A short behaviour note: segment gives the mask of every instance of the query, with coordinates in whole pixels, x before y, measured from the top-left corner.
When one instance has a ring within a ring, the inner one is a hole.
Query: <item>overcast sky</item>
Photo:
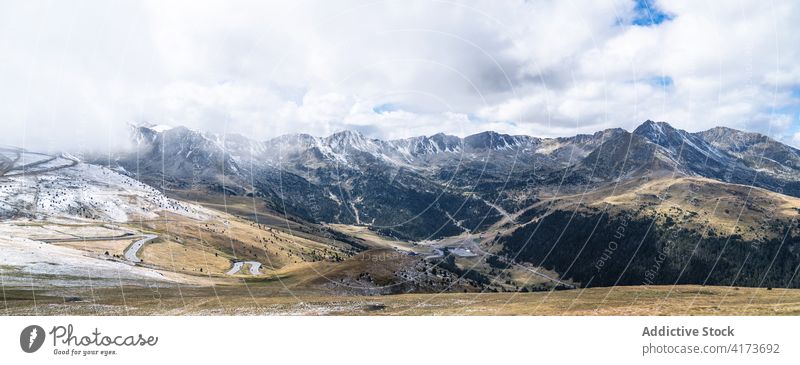
[[[379,1],[108,1],[0,1],[0,143],[35,148],[113,147],[124,141],[127,123],[180,125],[215,132],[235,132],[261,139],[297,132],[325,135],[344,129],[354,129],[377,138],[394,138],[443,132],[461,136],[485,130],[541,136],[565,136],[613,127],[632,129],[646,119],[665,121],[692,132],[720,125],[760,132],[800,147],[800,2],[759,0],[709,1],[490,1],[468,2],[420,0]]]

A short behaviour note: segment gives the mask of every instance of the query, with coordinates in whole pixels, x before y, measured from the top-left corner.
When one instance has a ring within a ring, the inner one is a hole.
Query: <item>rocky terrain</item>
[[[92,285],[191,286],[239,285],[281,295],[374,295],[407,293],[541,291],[599,286],[684,284],[795,288],[799,286],[800,151],[764,136],[721,127],[697,133],[675,129],[666,123],[647,121],[631,132],[617,128],[566,138],[542,138],[485,132],[461,138],[443,134],[385,141],[347,130],[325,137],[293,134],[259,142],[239,135],[214,135],[182,127],[132,126],[133,149],[99,157],[77,151],[51,156],[9,147],[0,158],[0,239],[7,254],[0,265],[6,283],[38,282],[44,287]]]

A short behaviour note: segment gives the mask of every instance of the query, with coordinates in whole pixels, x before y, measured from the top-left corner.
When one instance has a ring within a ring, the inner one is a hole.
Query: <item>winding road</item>
[[[233,263],[233,267],[225,274],[229,275],[233,275],[240,271],[245,263],[249,265],[249,270],[250,274],[256,276],[261,274],[259,270],[262,264],[260,262],[252,261],[240,261]]]
[[[0,153],[14,153],[15,157],[13,160],[6,155],[2,155],[0,159],[0,176],[6,177],[21,176],[28,176],[41,174],[61,169],[75,166],[79,163],[78,159],[67,154],[63,154],[55,156],[39,153],[31,152],[21,149],[0,148]],[[44,156],[46,157],[26,164],[18,165],[23,154]],[[36,169],[41,166],[57,160],[64,160],[68,162],[55,166],[45,167]]]
[[[142,260],[137,257],[138,251],[142,248],[144,244],[158,237],[157,235],[147,234],[142,238],[130,245],[126,251],[124,252],[124,256],[126,260],[136,263],[140,263]]]

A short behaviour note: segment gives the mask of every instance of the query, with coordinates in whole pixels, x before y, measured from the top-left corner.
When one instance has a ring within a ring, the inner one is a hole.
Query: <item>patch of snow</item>
[[[564,146],[564,144],[557,142],[559,141],[554,140],[550,140],[541,144],[535,151],[535,153],[547,155],[555,151],[555,150]]]
[[[36,175],[23,175],[0,178],[0,217],[28,217],[36,219],[49,219],[61,217],[76,219],[125,222],[134,217],[156,218],[159,211],[169,211],[196,219],[204,219],[207,215],[204,208],[170,199],[150,186],[110,169],[96,165],[80,163],[74,166],[61,168]]]
[[[655,122],[656,123],[653,123],[654,128],[655,128],[657,133],[662,134],[662,135],[665,134],[662,127],[659,123]]]
[[[173,127],[168,125],[162,125],[158,124],[160,125],[155,125],[148,127],[150,129],[156,132],[161,133],[168,130],[173,129]]]
[[[338,204],[336,205],[341,205],[341,202],[337,196],[330,191],[328,191],[329,197],[332,200]]]
[[[118,285],[120,280],[146,280],[166,282],[170,281],[155,270],[130,265],[122,262],[87,256],[83,251],[66,247],[47,244],[27,239],[0,234],[0,262],[0,266],[12,266],[14,270],[3,269],[4,285],[15,284],[16,280],[27,285],[31,284],[53,286],[83,285],[86,280],[75,280],[69,278],[79,278],[88,279],[92,285]]]
[[[355,219],[356,221],[356,225],[360,225],[361,224],[360,220],[359,211],[356,206],[354,202],[350,202],[350,205],[354,212]]]

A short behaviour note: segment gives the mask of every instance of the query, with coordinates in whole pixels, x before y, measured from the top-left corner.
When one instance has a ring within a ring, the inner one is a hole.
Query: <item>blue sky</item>
[[[673,16],[661,10],[654,1],[648,0],[636,0],[634,8],[634,17],[631,22],[632,25],[639,26],[654,26],[673,19]]]

